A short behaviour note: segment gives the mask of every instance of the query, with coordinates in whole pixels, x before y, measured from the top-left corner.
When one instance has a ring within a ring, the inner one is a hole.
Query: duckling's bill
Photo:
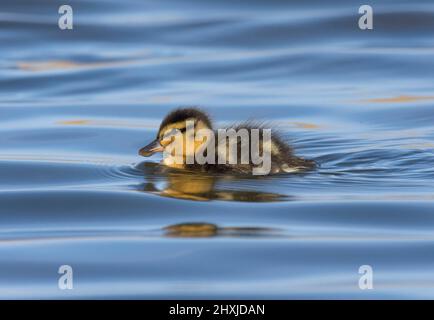
[[[155,153],[160,152],[161,152],[165,149],[164,148],[160,143],[158,139],[156,139],[144,147],[139,150],[139,155],[146,157],[148,157]]]

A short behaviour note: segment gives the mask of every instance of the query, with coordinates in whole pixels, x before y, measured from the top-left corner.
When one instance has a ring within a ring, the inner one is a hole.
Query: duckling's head
[[[173,111],[166,116],[162,122],[159,128],[156,139],[138,151],[140,155],[147,157],[157,152],[162,152],[170,147],[171,150],[176,149],[176,143],[180,143],[179,137],[181,134],[182,140],[182,156],[186,157],[189,153],[193,153],[200,147],[201,143],[194,142],[194,147],[190,152],[187,147],[186,139],[194,139],[194,136],[197,131],[203,129],[208,129],[212,130],[212,124],[207,114],[200,110],[195,108],[181,108]]]

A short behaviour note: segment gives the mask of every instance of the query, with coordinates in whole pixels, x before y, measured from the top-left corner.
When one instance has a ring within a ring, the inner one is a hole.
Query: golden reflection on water
[[[59,70],[59,71],[64,70],[76,69],[87,68],[96,68],[111,67],[120,66],[132,63],[136,60],[114,61],[90,62],[77,62],[65,60],[53,60],[51,61],[31,61],[17,62],[17,68],[21,70],[35,72],[41,72]]]
[[[183,238],[203,238],[221,236],[235,237],[246,236],[252,236],[256,237],[261,236],[276,236],[278,229],[258,227],[219,227],[218,225],[210,223],[194,222],[196,223],[182,223],[168,226],[163,229],[166,237]]]
[[[126,120],[112,119],[73,119],[71,120],[60,120],[55,122],[56,125],[75,126],[113,127],[139,128],[143,128],[154,129],[159,126],[157,122],[151,120],[145,121],[147,120],[139,121]]]
[[[147,182],[141,185],[141,191],[165,197],[197,201],[209,201],[213,200],[228,201],[253,202],[271,202],[286,201],[290,200],[290,196],[267,192],[247,190],[240,189],[241,183],[237,183],[237,189],[229,189],[219,186],[219,182],[223,182],[238,179],[239,182],[244,178],[231,176],[217,175],[213,175],[197,172],[186,172],[165,167],[155,163],[145,162],[138,165],[138,169],[143,171]],[[250,176],[249,179],[255,179]]]
[[[18,62],[17,64],[17,68],[21,70],[37,72],[35,71],[44,71],[62,69],[69,69],[78,68],[84,66],[83,64],[75,62],[69,61],[64,61],[58,60],[60,61],[53,61],[31,62]]]
[[[410,102],[425,101],[434,100],[434,96],[418,96],[403,95],[399,96],[386,98],[377,98],[362,100],[362,102],[373,103],[403,103]]]
[[[289,124],[295,127],[300,129],[315,130],[323,129],[323,126],[318,125],[313,123],[299,122],[290,122]]]

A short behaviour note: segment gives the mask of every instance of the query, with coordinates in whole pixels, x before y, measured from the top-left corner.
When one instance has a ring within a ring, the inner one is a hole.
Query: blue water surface
[[[0,5],[0,299],[81,298],[359,298],[434,298],[434,5],[433,1],[369,0],[374,12],[374,30],[360,30],[358,25],[360,0],[311,1],[171,0],[150,1],[68,0],[74,14],[73,30],[59,30],[58,23],[60,1],[3,0]],[[298,155],[315,160],[320,167],[307,173],[266,177],[220,177],[163,171],[158,164],[162,157],[140,158],[136,151],[154,138],[161,120],[168,111],[179,106],[201,106],[211,114],[218,126],[253,118],[274,122],[288,135]],[[73,290],[59,290],[59,266],[71,265],[73,272]],[[359,266],[370,265],[373,271],[373,289],[359,289]]]

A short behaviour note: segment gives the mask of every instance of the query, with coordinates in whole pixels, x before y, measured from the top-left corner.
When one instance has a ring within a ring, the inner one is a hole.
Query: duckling
[[[289,144],[276,132],[265,128],[263,124],[248,122],[232,126],[230,128],[214,130],[210,117],[202,110],[195,108],[179,108],[168,114],[161,123],[155,140],[138,151],[140,155],[147,157],[157,152],[164,152],[166,156],[163,160],[163,164],[169,167],[185,170],[215,173],[229,173],[263,175],[280,173],[297,172],[315,167],[315,162],[295,156]],[[221,134],[230,131],[238,133],[243,132],[232,139],[227,135]],[[253,141],[256,136],[258,153],[255,157]],[[243,154],[246,144],[243,137],[253,142],[247,146],[247,152]],[[266,158],[268,154],[268,166],[264,165]],[[202,161],[194,161],[198,158]],[[197,156],[202,153],[202,157]],[[257,161],[262,159],[262,163]],[[207,161],[203,161],[204,157]]]

